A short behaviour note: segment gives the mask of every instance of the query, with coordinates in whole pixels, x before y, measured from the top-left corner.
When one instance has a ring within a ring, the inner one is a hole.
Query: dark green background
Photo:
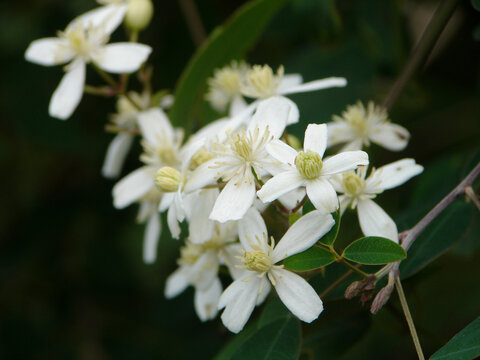
[[[48,117],[48,102],[62,75],[60,67],[48,68],[25,62],[22,55],[31,40],[52,36],[75,16],[96,6],[93,1],[26,0],[21,2],[4,2],[0,5],[1,113],[0,152],[2,196],[0,202],[0,359],[210,359],[230,337],[219,320],[203,324],[195,316],[191,289],[176,299],[167,301],[162,294],[166,276],[175,269],[178,243],[170,239],[165,228],[156,265],[143,265],[141,258],[143,226],[134,224],[135,207],[119,211],[113,208],[110,192],[114,182],[101,178],[100,170],[106,148],[112,136],[102,131],[108,114],[113,110],[114,100],[85,96],[73,117],[65,122]],[[300,135],[308,122],[324,122],[358,99],[382,101],[405,62],[418,34],[428,20],[435,2],[419,1],[332,1],[296,0],[279,12],[247,59],[253,63],[284,64],[287,72],[301,72],[307,81],[328,76],[346,76],[349,87],[295,96],[301,111],[301,122],[293,131]],[[412,138],[408,148],[399,154],[372,147],[372,164],[378,166],[405,157],[414,157],[427,168],[425,173],[401,188],[378,197],[379,202],[399,223],[400,231],[412,224],[444,195],[478,159],[480,133],[479,44],[473,37],[479,31],[480,17],[468,1],[462,1],[436,52],[420,75],[410,82],[391,112],[392,120],[410,129]],[[472,230],[459,241],[453,250],[404,283],[426,354],[431,354],[480,313],[479,217],[477,213]],[[155,48],[149,61],[155,66],[153,82],[156,89],[173,88],[183,68],[195,50],[176,1],[155,1],[155,21],[139,39]],[[393,301],[372,320],[370,327],[361,328],[357,343],[343,359],[410,359],[416,356],[395,295]],[[208,32],[226,20],[243,1],[198,0],[200,13]],[[314,325],[305,326],[307,333],[323,326],[343,315],[362,311],[358,300],[325,302],[325,312]],[[351,213],[341,228],[341,239],[348,241],[360,233]],[[128,159],[125,173],[139,166],[137,145]],[[342,337],[329,342],[333,349],[344,348]],[[100,83],[94,73],[88,73],[88,84]],[[112,40],[123,39],[120,29]],[[411,23],[417,23],[417,32],[412,32]]]

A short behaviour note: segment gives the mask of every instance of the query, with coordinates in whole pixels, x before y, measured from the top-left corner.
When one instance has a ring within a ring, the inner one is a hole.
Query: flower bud
[[[390,297],[394,287],[394,284],[388,284],[380,290],[372,302],[370,310],[372,314],[375,314],[386,304]]]
[[[169,192],[174,192],[178,190],[180,184],[183,180],[182,174],[177,170],[173,168],[169,167],[161,167],[157,172],[155,176],[154,181],[156,186],[160,191]]]
[[[146,28],[149,24],[152,18],[153,14],[153,5],[151,0],[129,0],[125,17],[125,23],[128,28],[133,31],[140,31]]]

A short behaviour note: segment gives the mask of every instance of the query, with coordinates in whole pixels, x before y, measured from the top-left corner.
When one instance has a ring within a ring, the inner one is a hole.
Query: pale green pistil
[[[303,152],[299,152],[295,160],[295,164],[298,171],[302,177],[309,180],[319,178],[323,164],[321,158],[319,154],[310,150]]]

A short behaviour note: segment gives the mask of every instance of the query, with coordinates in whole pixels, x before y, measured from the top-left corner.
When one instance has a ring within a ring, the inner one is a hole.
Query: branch
[[[206,33],[196,5],[194,0],[179,0],[179,2],[183,15],[184,16],[191,36],[194,43],[197,48],[206,40]]]

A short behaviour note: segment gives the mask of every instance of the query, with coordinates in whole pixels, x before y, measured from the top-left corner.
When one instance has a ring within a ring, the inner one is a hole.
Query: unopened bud
[[[351,299],[355,297],[359,294],[363,287],[361,282],[359,281],[354,281],[349,285],[345,291],[344,295],[346,299]]]
[[[181,173],[177,170],[173,168],[169,167],[161,167],[157,172],[154,179],[155,184],[159,190],[166,192],[173,192],[177,191],[179,187],[181,182],[183,181],[183,177]]]
[[[390,297],[394,287],[394,284],[388,284],[380,290],[372,302],[370,310],[372,314],[375,314],[386,304]]]
[[[153,14],[153,5],[151,0],[129,0],[125,17],[125,23],[128,28],[134,31],[140,31],[146,28],[149,24],[152,18]]]

